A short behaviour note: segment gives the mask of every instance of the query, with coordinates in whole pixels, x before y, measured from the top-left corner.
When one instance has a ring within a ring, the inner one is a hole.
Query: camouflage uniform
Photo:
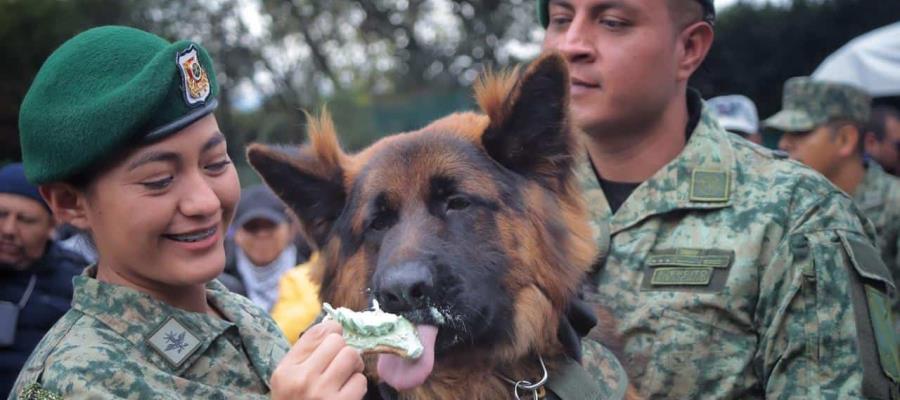
[[[869,120],[871,99],[867,93],[857,87],[837,82],[813,80],[807,77],[796,77],[788,80],[785,84],[783,96],[783,110],[764,121],[765,125],[789,135],[810,131],[824,124],[837,119],[849,120],[862,125]],[[873,223],[878,235],[877,243],[884,261],[893,275],[895,286],[900,275],[900,259],[898,253],[898,231],[900,231],[900,181],[886,173],[874,161],[866,161],[867,171],[858,187],[853,190],[853,201]],[[895,298],[894,307],[894,318],[897,318],[900,307]],[[900,332],[899,324],[896,332]]]
[[[862,211],[873,223],[878,235],[878,244],[881,251],[882,258],[891,271],[896,285],[900,283],[900,179],[885,172],[875,161],[867,160],[867,173],[853,195],[853,200]],[[898,310],[895,302],[895,321]]]
[[[207,299],[227,320],[177,309],[130,288],[105,283],[94,279],[97,270],[93,266],[74,280],[75,291],[72,309],[57,322],[34,351],[19,376],[10,399],[97,398],[164,399],[186,399],[268,398],[268,380],[289,347],[274,322],[261,310],[246,299],[231,293],[215,280],[207,285]]]
[[[640,185],[613,216],[589,162],[582,163],[579,173],[591,211],[597,241],[608,250],[591,275],[585,299],[612,309],[624,342],[624,363],[638,392],[650,398],[695,399],[728,398],[858,398],[865,395],[883,399],[896,392],[897,356],[888,322],[887,297],[895,292],[893,281],[871,244],[875,232],[848,198],[817,173],[776,153],[724,132],[694,93],[688,96],[691,116],[700,119],[681,154]]]

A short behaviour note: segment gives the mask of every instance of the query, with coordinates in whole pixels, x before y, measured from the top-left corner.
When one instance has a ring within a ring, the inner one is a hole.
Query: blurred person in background
[[[870,97],[861,89],[841,83],[817,81],[804,77],[790,78],[784,85],[783,110],[764,121],[766,126],[783,132],[778,147],[789,154],[791,158],[804,163],[822,174],[838,187],[851,196],[856,204],[875,226],[882,258],[893,276],[895,283],[900,283],[900,208],[900,179],[886,173],[878,163],[863,155],[864,126],[870,119]],[[895,298],[893,306],[896,321],[900,308]]]
[[[866,154],[879,163],[885,171],[895,176],[900,175],[900,112],[895,108],[888,106],[877,106],[872,109],[871,116],[866,127],[864,142]]]
[[[319,299],[319,286],[311,278],[312,269],[316,268],[317,253],[313,253],[308,261],[286,272],[280,279],[278,290],[278,298],[271,310],[272,317],[282,330],[289,342],[294,343],[305,330],[314,322],[321,310],[321,303]]]
[[[88,263],[77,255],[62,248],[50,238],[55,224],[50,210],[39,194],[38,189],[27,181],[21,164],[8,164],[0,170],[0,398],[6,398],[11,389],[20,370],[36,345],[56,321],[69,309],[73,293],[72,278],[80,273]]]
[[[762,138],[758,128],[759,123],[757,109],[752,100],[745,96],[741,95],[726,95],[712,98],[707,100],[707,104],[716,116],[721,127],[730,132],[738,135],[754,143],[762,145]]]
[[[266,311],[270,311],[278,297],[279,289],[279,281],[283,275],[308,258],[308,249],[299,243],[287,208],[266,185],[255,185],[244,189],[235,215],[233,239],[226,242],[226,265],[224,273],[219,279],[235,292],[244,295]]]

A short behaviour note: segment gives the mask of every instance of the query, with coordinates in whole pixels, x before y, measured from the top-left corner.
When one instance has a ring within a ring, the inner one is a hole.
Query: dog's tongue
[[[425,325],[416,326],[418,336],[424,348],[422,355],[417,360],[410,360],[391,354],[380,354],[377,361],[377,373],[382,380],[395,389],[401,391],[412,389],[422,384],[431,373],[434,362],[434,347],[438,330],[435,326]]]

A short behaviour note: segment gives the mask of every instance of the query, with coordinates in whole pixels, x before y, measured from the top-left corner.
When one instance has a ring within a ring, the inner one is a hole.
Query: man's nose
[[[596,49],[588,40],[592,37],[589,32],[585,32],[586,27],[580,16],[577,16],[570,22],[568,27],[558,40],[557,49],[570,63],[587,62],[593,61],[596,57]]]
[[[16,231],[16,216],[10,213],[4,217],[0,217],[0,233],[7,235],[13,235]]]

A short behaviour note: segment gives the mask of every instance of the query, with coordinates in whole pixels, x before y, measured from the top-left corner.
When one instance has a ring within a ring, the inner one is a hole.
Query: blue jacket
[[[53,325],[70,307],[73,294],[73,277],[80,274],[87,264],[82,257],[57,245],[51,241],[48,245],[44,256],[30,268],[24,271],[0,270],[0,300],[16,303],[21,299],[27,287],[32,274],[36,274],[36,283],[30,298],[18,315],[15,340],[14,345],[0,347],[0,398],[6,398],[13,385],[20,370],[35,347],[45,334]]]

